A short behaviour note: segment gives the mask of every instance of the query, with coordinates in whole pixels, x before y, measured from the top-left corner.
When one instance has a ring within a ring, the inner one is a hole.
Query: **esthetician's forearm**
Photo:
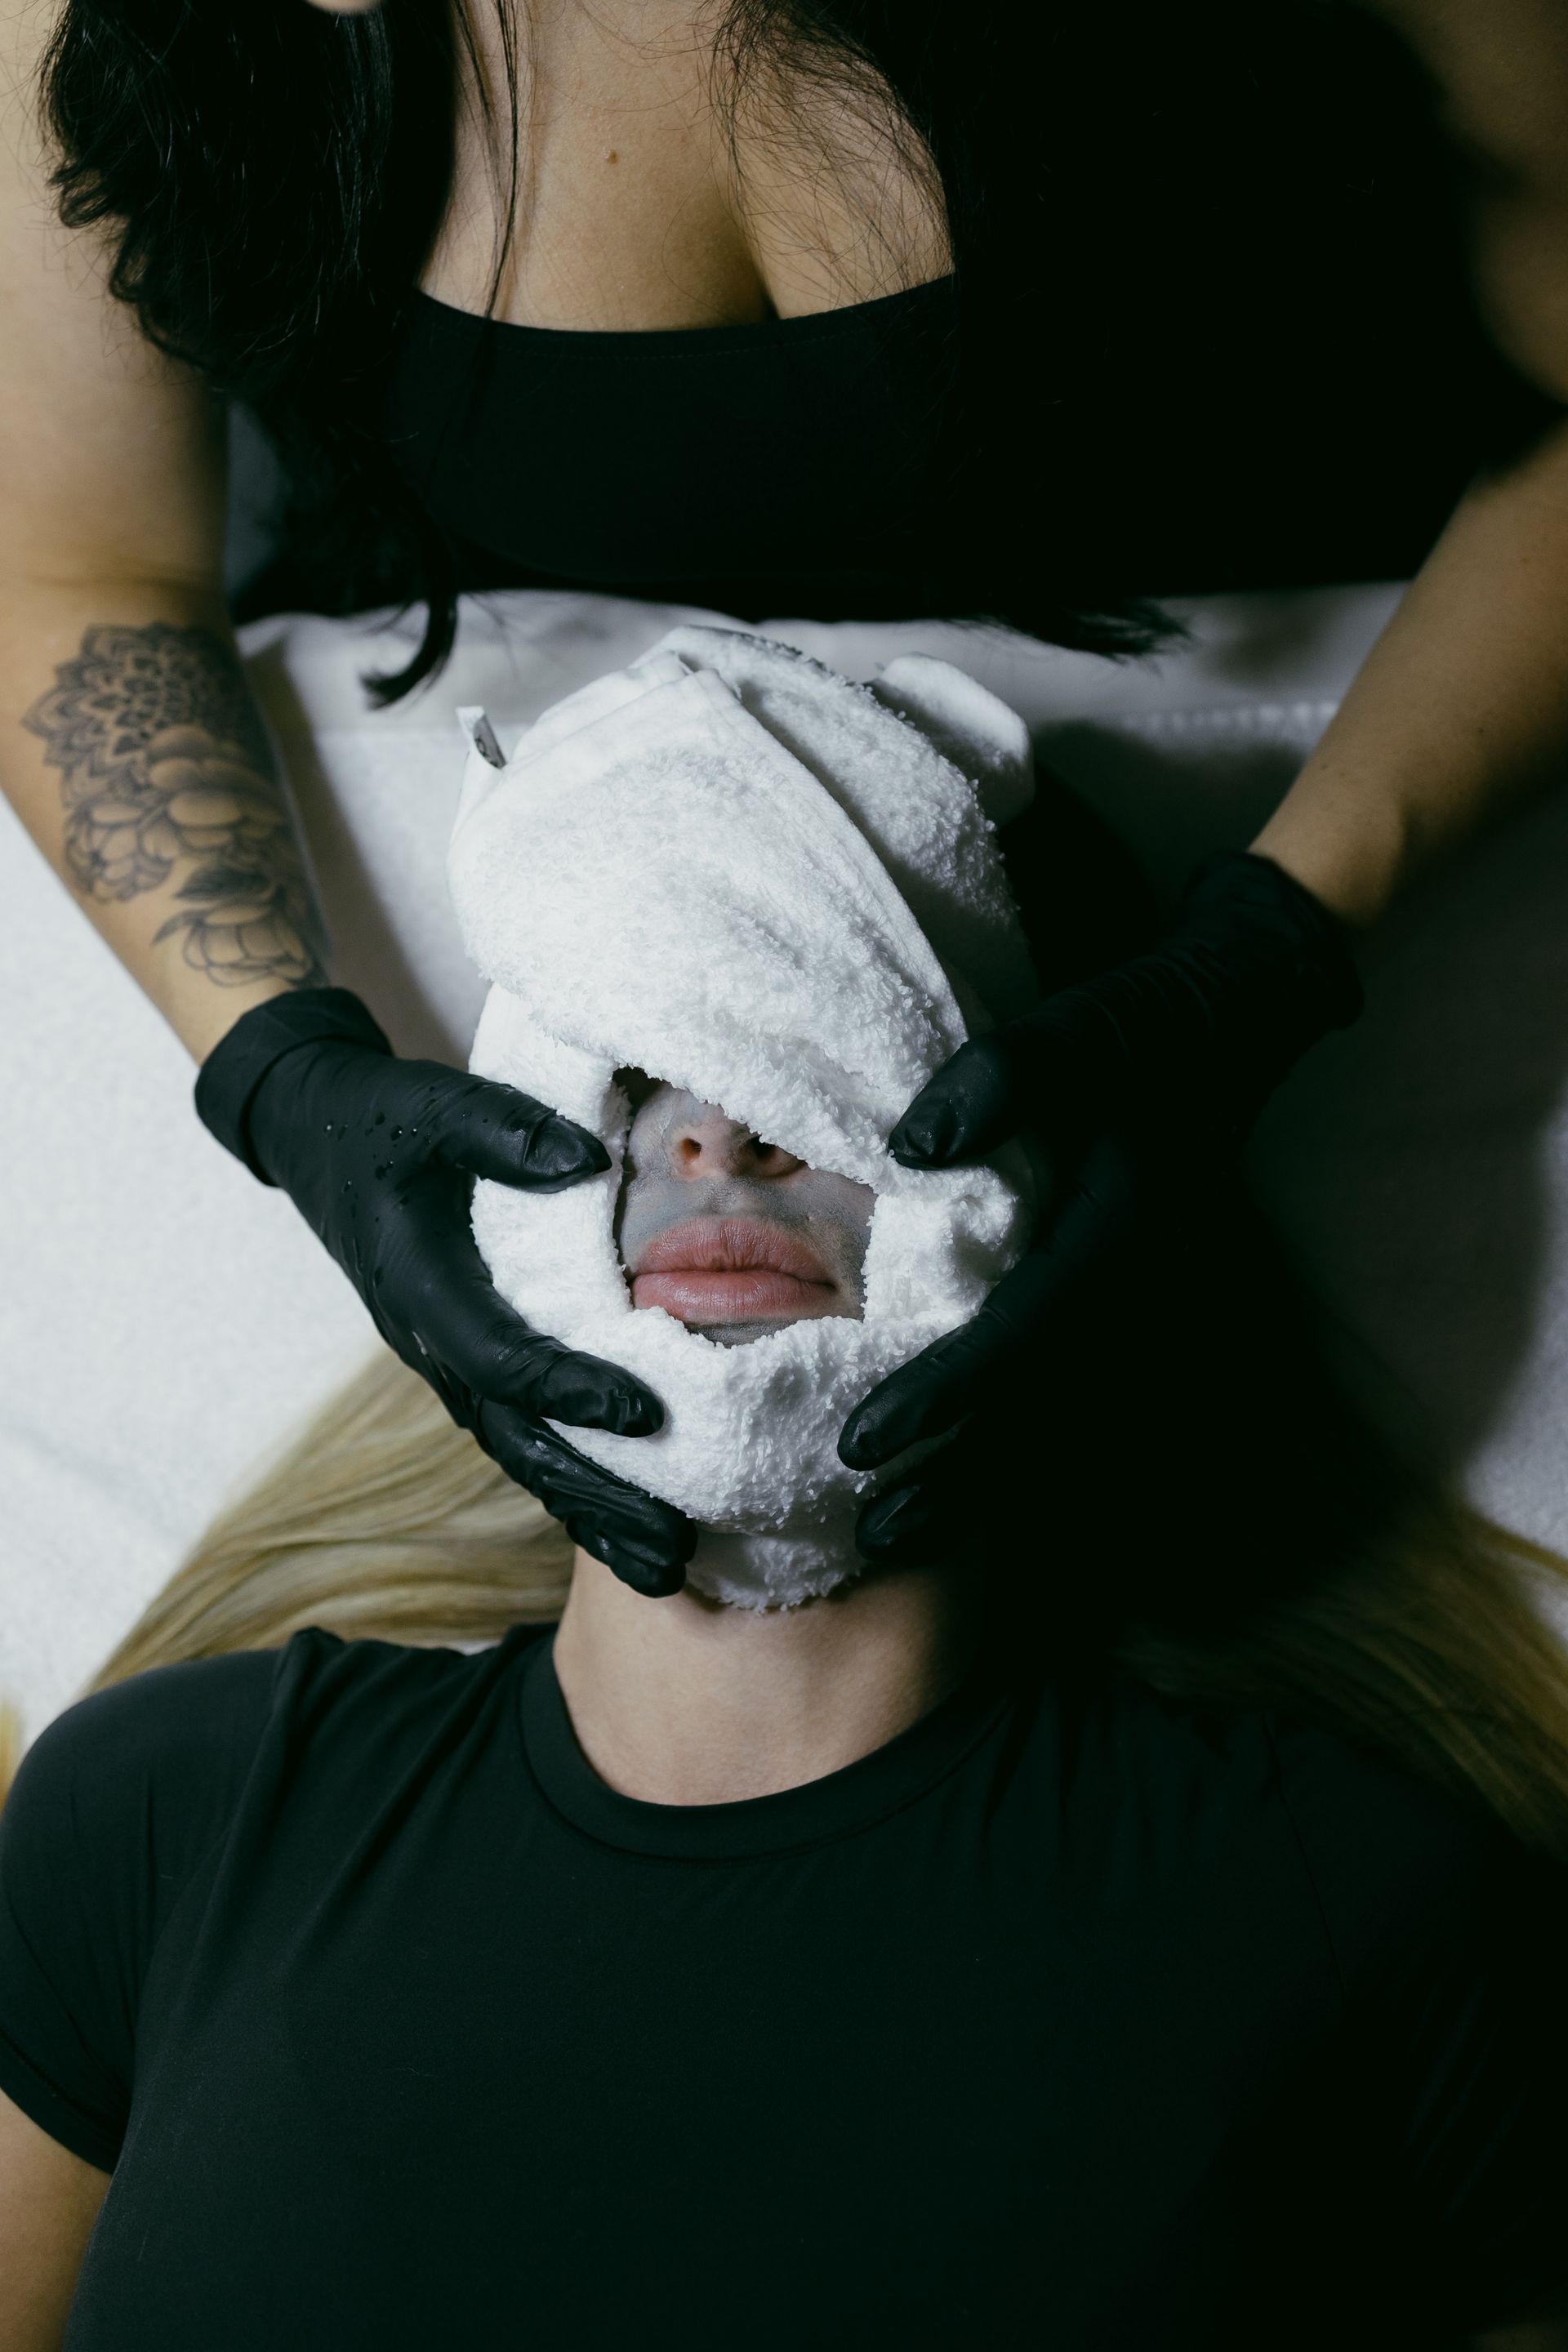
[[[221,598],[202,585],[109,575],[55,581],[13,579],[0,587],[0,785],[73,898],[196,1058],[203,1058],[242,1013],[287,989],[322,982],[323,930],[288,793],[240,667]]]
[[[1495,814],[1568,772],[1568,426],[1558,427],[1508,475],[1479,483],[1468,495],[1357,675],[1335,719],[1286,798],[1254,843],[1355,927],[1373,923],[1408,880]]]

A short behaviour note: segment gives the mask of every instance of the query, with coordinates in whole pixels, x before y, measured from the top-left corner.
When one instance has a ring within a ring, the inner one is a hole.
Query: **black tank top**
[[[954,308],[951,278],[860,305],[757,324],[642,332],[575,332],[488,321],[419,294],[404,326],[386,408],[389,449],[458,549],[464,586],[567,583],[689,601],[756,618],[766,611],[907,612],[908,580],[921,571],[921,492],[933,475]]]
[[[1259,12],[1217,0],[1177,14],[1130,1],[1104,11],[1041,10],[1044,33],[932,23],[972,82],[954,101],[986,116],[987,226],[951,278],[837,310],[758,324],[647,332],[565,332],[485,320],[416,294],[397,334],[384,394],[385,446],[455,550],[459,585],[559,584],[705,604],[745,618],[882,616],[1005,607],[1047,580],[1065,600],[1405,576],[1418,567],[1478,463],[1546,412],[1488,343],[1468,291],[1443,142],[1417,68],[1379,26],[1321,0]]]

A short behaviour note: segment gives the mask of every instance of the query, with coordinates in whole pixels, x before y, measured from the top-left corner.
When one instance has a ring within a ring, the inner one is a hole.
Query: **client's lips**
[[[686,1324],[802,1318],[830,1312],[838,1287],[815,1254],[790,1230],[749,1218],[695,1219],[654,1235],[640,1253],[630,1286],[635,1307],[660,1307]]]

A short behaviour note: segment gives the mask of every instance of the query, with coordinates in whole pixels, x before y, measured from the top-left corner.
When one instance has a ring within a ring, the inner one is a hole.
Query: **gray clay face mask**
[[[827,1317],[862,1318],[861,1275],[876,1195],[868,1185],[811,1167],[690,1093],[633,1070],[618,1074],[634,1105],[615,1233],[636,1308],[662,1307],[689,1329],[727,1347],[746,1344],[795,1322]]]

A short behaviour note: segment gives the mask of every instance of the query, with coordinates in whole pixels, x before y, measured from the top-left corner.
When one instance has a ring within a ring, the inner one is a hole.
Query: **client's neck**
[[[640,1597],[579,1549],[571,1592],[555,1640],[555,1668],[575,1733],[589,1763],[612,1788],[640,1800],[675,1805],[727,1802],[778,1792],[840,1769],[889,1740],[931,1709],[960,1680],[976,1648],[978,1580],[973,1566],[915,1570],[864,1578],[791,1612],[755,1612],[712,1602],[688,1590],[662,1601]]]

